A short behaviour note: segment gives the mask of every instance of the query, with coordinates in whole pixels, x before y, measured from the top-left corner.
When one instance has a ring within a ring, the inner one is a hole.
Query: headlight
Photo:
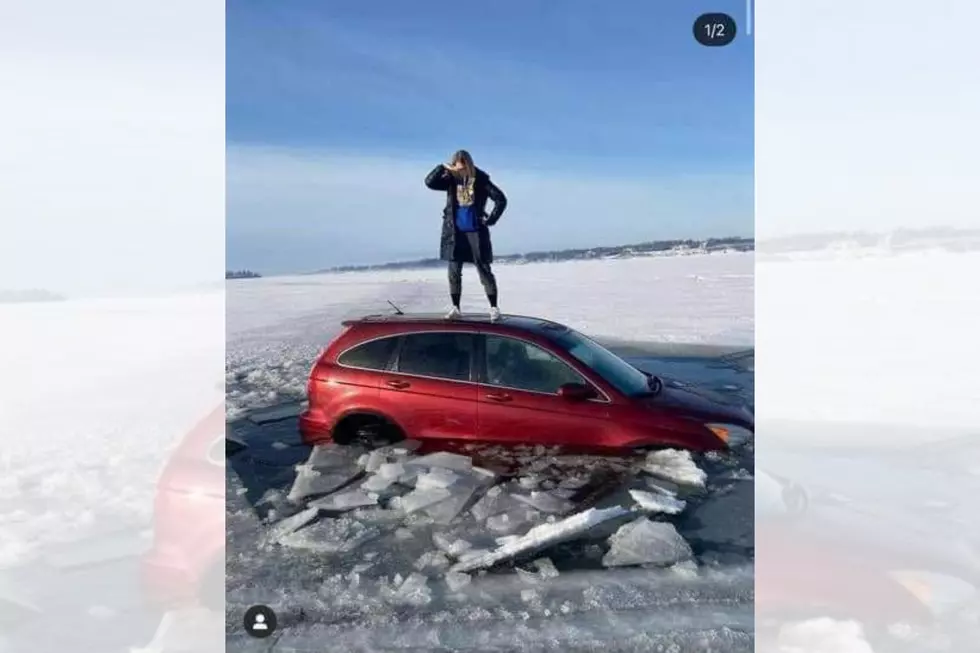
[[[935,614],[945,614],[956,610],[977,597],[977,590],[972,584],[957,578],[936,573],[921,571],[897,570],[889,573],[890,577],[906,589],[931,611]]]
[[[736,425],[724,423],[710,423],[705,425],[713,434],[731,447],[741,445],[750,440],[752,436],[751,431],[742,427]]]

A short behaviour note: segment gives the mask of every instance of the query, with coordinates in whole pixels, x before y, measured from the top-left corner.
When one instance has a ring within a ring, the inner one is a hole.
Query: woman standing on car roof
[[[471,155],[464,149],[454,153],[448,164],[440,164],[427,175],[424,183],[429,189],[446,192],[447,197],[444,211],[440,247],[440,259],[448,261],[449,288],[452,307],[446,317],[452,320],[461,316],[460,305],[463,263],[474,263],[490,305],[491,321],[499,320],[500,312],[497,305],[498,293],[496,280],[491,268],[493,257],[489,228],[497,223],[507,206],[507,199],[501,189],[492,183],[488,174],[475,166]],[[491,214],[486,213],[487,199],[494,201]]]

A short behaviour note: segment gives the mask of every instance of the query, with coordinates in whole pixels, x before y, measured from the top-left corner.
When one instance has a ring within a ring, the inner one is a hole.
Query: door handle
[[[400,380],[390,380],[385,382],[385,385],[393,389],[404,389],[410,387],[411,384],[409,382]]]
[[[497,402],[508,402],[512,400],[512,398],[509,394],[503,393],[490,393],[485,396],[489,400]]]

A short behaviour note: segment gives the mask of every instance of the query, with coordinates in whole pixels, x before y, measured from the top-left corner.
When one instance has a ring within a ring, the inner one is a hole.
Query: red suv
[[[508,316],[494,323],[481,316],[449,321],[440,316],[399,314],[366,317],[344,323],[345,330],[325,349],[312,369],[308,385],[309,408],[299,419],[304,442],[311,444],[332,440],[342,445],[353,441],[386,442],[402,439],[472,441],[489,444],[558,445],[572,449],[617,453],[639,448],[671,447],[702,451],[726,449],[732,428],[754,429],[754,415],[744,406],[732,405],[690,387],[642,372],[589,338],[561,324],[532,317]]]

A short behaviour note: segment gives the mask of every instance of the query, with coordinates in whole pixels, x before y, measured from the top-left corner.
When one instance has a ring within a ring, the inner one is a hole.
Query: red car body
[[[144,558],[142,566],[143,585],[150,601],[162,607],[168,607],[201,601],[220,603],[223,599],[225,526],[223,517],[225,508],[225,410],[221,403],[186,435],[164,467],[158,481],[154,507],[154,530],[152,547]]]
[[[477,316],[453,321],[426,315],[371,316],[344,323],[345,329],[323,352],[311,370],[308,388],[309,408],[300,418],[300,430],[306,444],[351,438],[351,425],[382,424],[395,436],[422,440],[469,441],[491,444],[559,446],[579,450],[616,452],[645,447],[675,447],[697,451],[726,450],[730,426],[754,430],[754,417],[745,407],[723,402],[690,387],[668,382],[640,371],[576,331],[547,320],[509,315],[496,322]]]

